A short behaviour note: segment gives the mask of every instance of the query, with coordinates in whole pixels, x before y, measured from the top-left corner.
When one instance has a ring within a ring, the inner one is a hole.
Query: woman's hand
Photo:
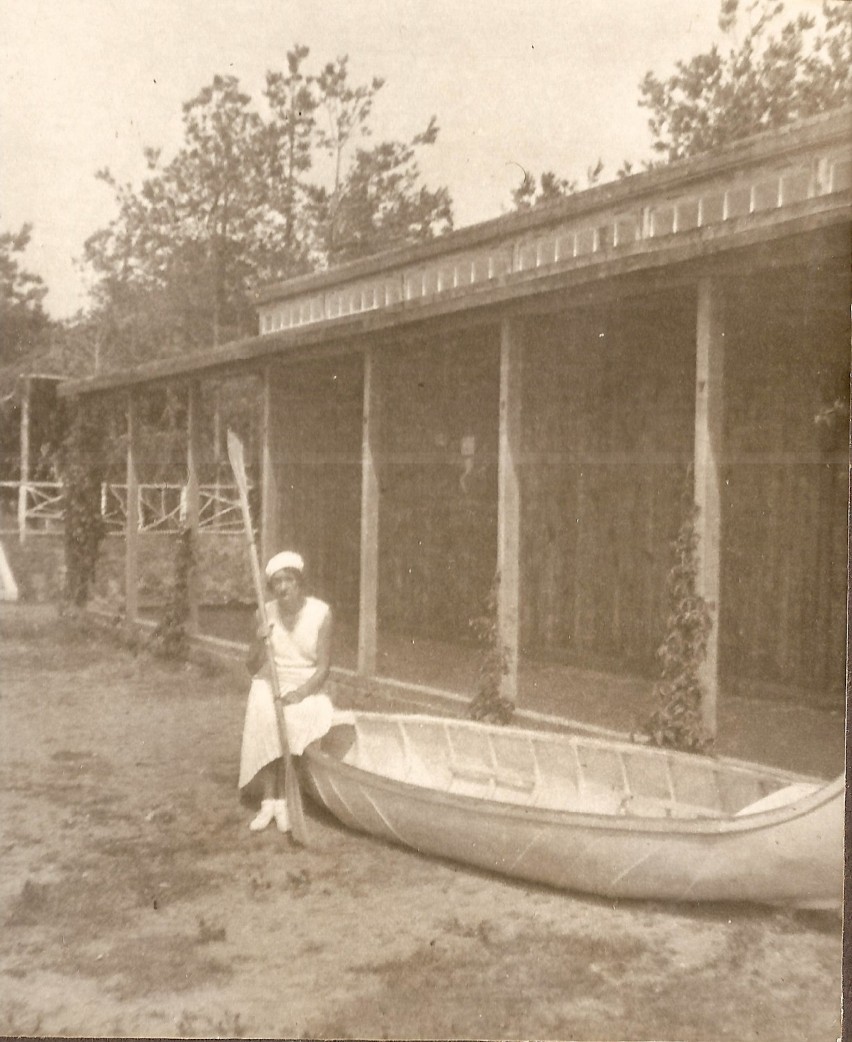
[[[279,694],[275,700],[283,706],[288,706],[296,704],[301,701],[301,697],[297,691],[293,691],[285,694]]]

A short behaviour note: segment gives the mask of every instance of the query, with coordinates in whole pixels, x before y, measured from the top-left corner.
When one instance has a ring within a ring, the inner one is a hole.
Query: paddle
[[[227,437],[228,455],[238,489],[243,520],[247,540],[258,607],[258,616],[265,635],[264,639],[274,699],[279,735],[285,763],[285,797],[293,838],[303,845],[307,845],[307,832],[301,793],[296,768],[289,750],[283,706],[280,700],[280,688],[269,636],[269,628],[265,598],[248,499],[247,483],[242,443],[233,431],[228,430]]]

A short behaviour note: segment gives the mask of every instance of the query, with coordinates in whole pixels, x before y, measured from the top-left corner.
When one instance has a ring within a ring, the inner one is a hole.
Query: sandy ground
[[[237,800],[235,782],[246,684],[238,672],[171,664],[115,646],[103,637],[57,621],[54,613],[3,608],[0,694],[0,853],[0,1034],[36,1035],[454,1038],[830,1040],[839,1036],[841,930],[838,916],[735,906],[678,906],[610,902],[526,886],[382,844],[343,829],[314,807],[309,807],[310,848],[298,849],[272,829],[256,836],[246,830],[252,811]]]

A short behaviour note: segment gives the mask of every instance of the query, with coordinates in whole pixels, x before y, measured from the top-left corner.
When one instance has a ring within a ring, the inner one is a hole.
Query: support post
[[[26,538],[28,497],[29,489],[30,428],[30,401],[32,384],[30,377],[24,377],[23,382],[23,392],[21,404],[20,431],[20,479],[18,493],[18,524],[19,542],[23,544]]]
[[[263,410],[261,444],[261,500],[260,541],[262,562],[267,562],[280,548],[281,535],[278,468],[277,462],[280,452],[279,425],[275,403],[277,383],[273,364],[269,363],[264,367],[263,384]]]
[[[520,574],[520,493],[518,471],[521,438],[522,342],[518,320],[505,318],[501,322],[500,343],[499,439],[498,480],[498,565],[497,634],[502,664],[500,680],[500,697],[516,704],[518,692],[519,600]]]
[[[200,509],[200,484],[199,477],[200,455],[200,381],[192,380],[187,388],[187,468],[186,491],[186,524],[190,532],[194,549],[199,553]],[[199,630],[199,599],[198,568],[193,568],[190,575],[188,592],[189,610],[188,626],[190,634],[197,634]]]
[[[368,348],[364,354],[362,431],[362,469],[360,547],[359,624],[357,670],[361,677],[375,676],[377,660],[377,621],[379,550],[379,488],[378,465],[381,395],[377,360],[374,348]]]
[[[138,615],[138,546],[139,524],[139,488],[137,464],[138,454],[138,418],[137,405],[131,392],[127,396],[127,471],[126,476],[127,500],[125,537],[126,541],[125,556],[125,614],[127,623],[133,623]]]
[[[701,709],[704,727],[712,737],[717,731],[720,556],[721,534],[721,496],[724,407],[723,392],[724,362],[724,298],[722,285],[708,276],[699,282],[697,304],[694,473],[695,501],[699,509],[697,524],[697,593],[704,598],[711,613],[711,629],[708,637],[707,652],[699,674],[704,692]]]

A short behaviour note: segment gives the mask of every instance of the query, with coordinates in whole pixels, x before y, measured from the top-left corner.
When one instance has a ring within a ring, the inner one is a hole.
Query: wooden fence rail
[[[33,481],[0,481],[0,533],[18,535],[22,542],[27,535],[62,532],[63,506],[64,489],[61,482]],[[137,495],[138,532],[176,533],[186,523],[188,512],[187,485],[178,483],[139,484]],[[222,533],[238,533],[243,531],[236,485],[231,484],[199,485],[199,531]],[[125,529],[127,520],[127,484],[104,483],[101,488],[100,511],[108,533],[120,534]]]

